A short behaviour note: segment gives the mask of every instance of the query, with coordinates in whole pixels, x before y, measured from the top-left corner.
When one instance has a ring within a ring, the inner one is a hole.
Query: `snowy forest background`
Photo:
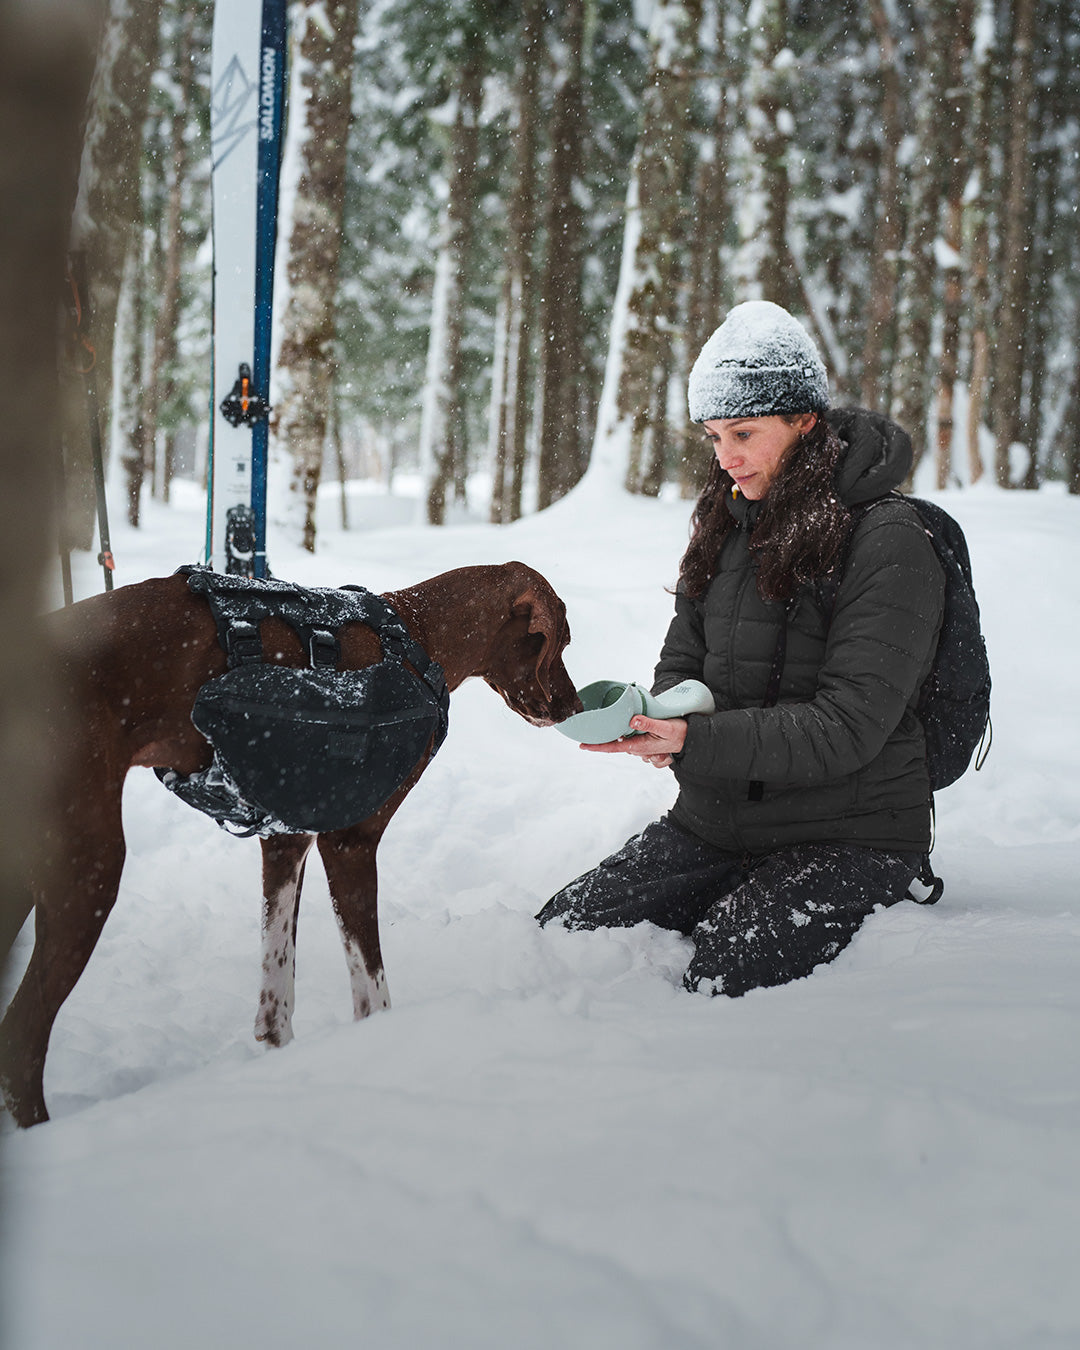
[[[942,494],[970,540],[994,677],[994,753],[940,799],[936,861],[949,887],[942,904],[881,913],[821,976],[724,1005],[681,992],[688,943],[658,930],[539,931],[531,916],[551,892],[671,804],[669,779],[524,725],[475,680],[455,696],[448,743],[396,819],[380,853],[381,907],[395,1013],[354,1026],[324,878],[306,881],[297,1043],[265,1057],[250,1036],[260,923],[256,853],[133,772],[123,808],[131,855],[116,913],[56,1028],[47,1083],[53,1123],[20,1135],[0,1122],[0,1342],[15,1347],[355,1346],[358,1331],[386,1346],[565,1347],[1071,1350],[1078,1342],[1078,826],[1075,592],[1080,455],[1079,4],[1061,0],[818,0],[334,4],[294,6],[293,117],[283,179],[276,403],[274,569],[301,582],[394,588],[460,564],[522,556],[547,574],[569,605],[574,679],[646,677],[665,625],[701,453],[682,406],[687,363],[731,302],[762,294],[795,310],[827,353],[836,397],[890,409],[917,439],[919,492]],[[0,909],[18,900],[39,829],[41,719],[50,670],[33,617],[56,601],[56,444],[61,440],[76,593],[98,590],[83,348],[68,341],[57,394],[57,313],[67,249],[85,261],[121,583],[193,561],[202,532],[210,335],[208,107],[211,4],[155,0],[0,0],[0,766]],[[345,530],[333,485],[318,482],[353,474]],[[9,988],[28,952],[29,924],[4,979]]]
[[[1080,328],[1080,83],[1080,7],[1075,0],[521,0],[457,0],[436,6],[411,0],[301,0],[292,7],[293,69],[279,268],[274,440],[279,463],[291,468],[291,527],[307,549],[315,549],[314,498],[323,475],[392,477],[401,467],[421,470],[428,520],[440,524],[474,472],[490,478],[489,519],[509,522],[566,494],[604,445],[630,492],[655,495],[669,482],[691,495],[706,464],[682,402],[688,364],[732,302],[763,296],[801,315],[827,358],[836,400],[888,410],[913,433],[917,454],[936,457],[939,486],[979,479],[1028,490],[1055,478],[1080,492],[1080,377],[1073,355]],[[99,400],[114,419],[112,443],[124,462],[132,524],[147,490],[167,500],[172,476],[203,474],[211,315],[208,125],[211,0],[111,0],[99,50],[83,150],[73,246],[84,254],[93,300]],[[80,375],[69,372],[66,423],[72,542],[88,547],[94,515]]]

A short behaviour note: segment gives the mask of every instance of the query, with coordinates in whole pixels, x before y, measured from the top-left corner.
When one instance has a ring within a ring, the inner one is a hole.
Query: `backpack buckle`
[[[309,655],[310,663],[313,668],[324,668],[336,666],[340,656],[340,645],[334,634],[326,630],[312,630],[309,645]]]
[[[258,625],[244,621],[234,621],[229,626],[227,636],[227,654],[230,668],[261,662],[263,658],[261,638]]]

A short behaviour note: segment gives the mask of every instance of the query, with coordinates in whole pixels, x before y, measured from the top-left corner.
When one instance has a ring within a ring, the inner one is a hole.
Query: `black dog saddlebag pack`
[[[441,744],[447,728],[448,696],[442,671],[409,635],[399,617],[381,597],[357,588],[334,590],[303,588],[276,581],[254,581],[199,569],[186,569],[191,590],[209,601],[231,669],[201,687],[195,701],[191,721],[213,746],[214,758],[209,770],[185,777],[168,769],[157,773],[171,791],[233,831],[247,834],[320,833],[344,828],[372,816],[409,776],[434,738],[433,753]],[[264,663],[258,627],[263,617],[281,617],[297,631],[309,652],[311,667],[293,668]],[[383,650],[382,662],[357,670],[338,670],[338,630],[348,622],[363,622],[378,632]]]

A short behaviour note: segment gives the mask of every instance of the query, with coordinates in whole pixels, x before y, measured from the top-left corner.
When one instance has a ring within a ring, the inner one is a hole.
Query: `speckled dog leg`
[[[255,1038],[273,1046],[283,1046],[293,1039],[291,1020],[295,1002],[295,946],[297,915],[305,861],[312,839],[307,839],[301,852],[297,844],[283,851],[264,847],[264,898],[262,918],[262,984],[255,1026]]]

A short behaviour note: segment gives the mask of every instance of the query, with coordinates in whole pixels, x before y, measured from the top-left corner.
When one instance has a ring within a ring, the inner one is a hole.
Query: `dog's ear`
[[[543,579],[537,577],[513,602],[510,613],[515,617],[528,616],[528,634],[542,634],[543,642],[536,666],[536,677],[546,696],[551,698],[551,666],[569,640],[564,604],[549,586],[537,584]]]

